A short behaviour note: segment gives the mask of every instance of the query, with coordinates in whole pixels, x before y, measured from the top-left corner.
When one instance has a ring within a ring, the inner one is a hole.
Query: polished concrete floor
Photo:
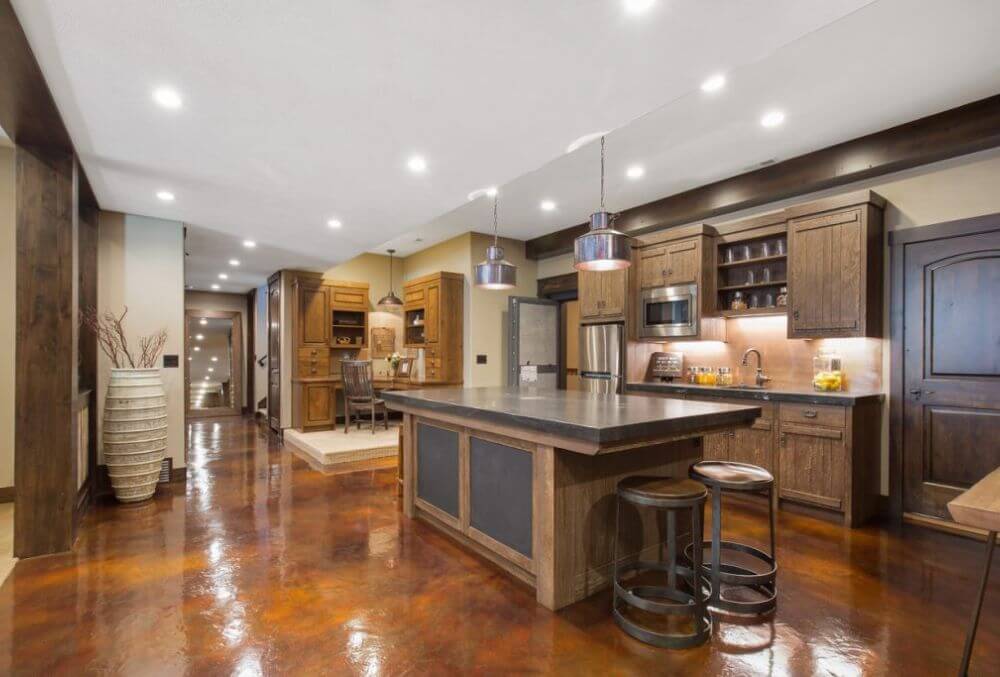
[[[0,591],[0,675],[70,674],[195,675],[317,674],[418,675],[526,673],[582,674],[839,675],[864,674],[946,675],[956,673],[968,614],[978,579],[981,547],[978,543],[915,528],[846,530],[817,520],[784,513],[779,518],[779,608],[773,620],[757,625],[718,622],[709,645],[686,651],[657,650],[623,635],[610,620],[608,595],[600,594],[555,614],[535,604],[533,592],[423,524],[405,520],[398,511],[394,470],[386,467],[324,475],[261,437],[252,423],[231,419],[192,422],[188,482],[142,506],[99,505],[84,521],[75,553],[21,561]],[[1000,674],[1000,577],[998,573],[989,591],[972,673]],[[755,508],[745,508],[726,522],[745,539],[760,540],[764,522]]]

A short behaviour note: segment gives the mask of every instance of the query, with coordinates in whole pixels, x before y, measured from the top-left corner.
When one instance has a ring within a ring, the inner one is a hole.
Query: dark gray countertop
[[[389,407],[400,406],[443,413],[601,444],[612,444],[696,433],[700,430],[720,426],[749,424],[762,413],[760,407],[653,398],[640,396],[598,395],[581,391],[493,388],[435,388],[407,391],[389,391],[382,394]]]
[[[683,384],[641,382],[626,384],[626,392],[660,392],[666,394],[689,394],[708,397],[731,398],[761,401],[782,401],[815,404],[825,404],[851,406],[859,401],[869,399],[883,400],[883,394],[878,392],[858,391],[832,392],[818,392],[809,387],[780,386],[768,387],[762,390],[747,390]]]

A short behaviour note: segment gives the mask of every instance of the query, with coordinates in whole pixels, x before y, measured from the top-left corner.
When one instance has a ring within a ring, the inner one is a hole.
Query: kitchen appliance
[[[653,378],[662,381],[672,382],[675,379],[682,379],[684,370],[684,360],[683,353],[677,352],[655,352],[650,359],[650,371]]]
[[[637,328],[638,338],[654,338],[696,336],[698,332],[699,313],[698,292],[698,284],[688,284],[647,289],[642,291]]]
[[[621,393],[624,371],[624,334],[623,326],[619,324],[597,324],[581,326],[580,331],[579,356],[579,371],[581,390],[604,394]]]

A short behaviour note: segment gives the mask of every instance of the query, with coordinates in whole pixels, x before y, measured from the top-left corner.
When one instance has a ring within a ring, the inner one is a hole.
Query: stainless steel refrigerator
[[[622,392],[622,385],[624,378],[624,345],[623,326],[619,324],[584,325],[580,329],[580,344],[579,367],[581,389],[591,392],[609,394]]]

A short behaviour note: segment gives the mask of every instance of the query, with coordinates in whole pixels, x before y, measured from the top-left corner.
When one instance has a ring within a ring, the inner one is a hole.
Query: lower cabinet
[[[779,491],[780,498],[806,503],[841,512],[844,508],[845,474],[848,464],[844,430],[782,422],[780,435],[779,472],[781,479]]]
[[[302,427],[307,429],[317,427],[327,427],[334,425],[334,394],[333,385],[326,383],[307,383],[301,385],[301,397]]]

